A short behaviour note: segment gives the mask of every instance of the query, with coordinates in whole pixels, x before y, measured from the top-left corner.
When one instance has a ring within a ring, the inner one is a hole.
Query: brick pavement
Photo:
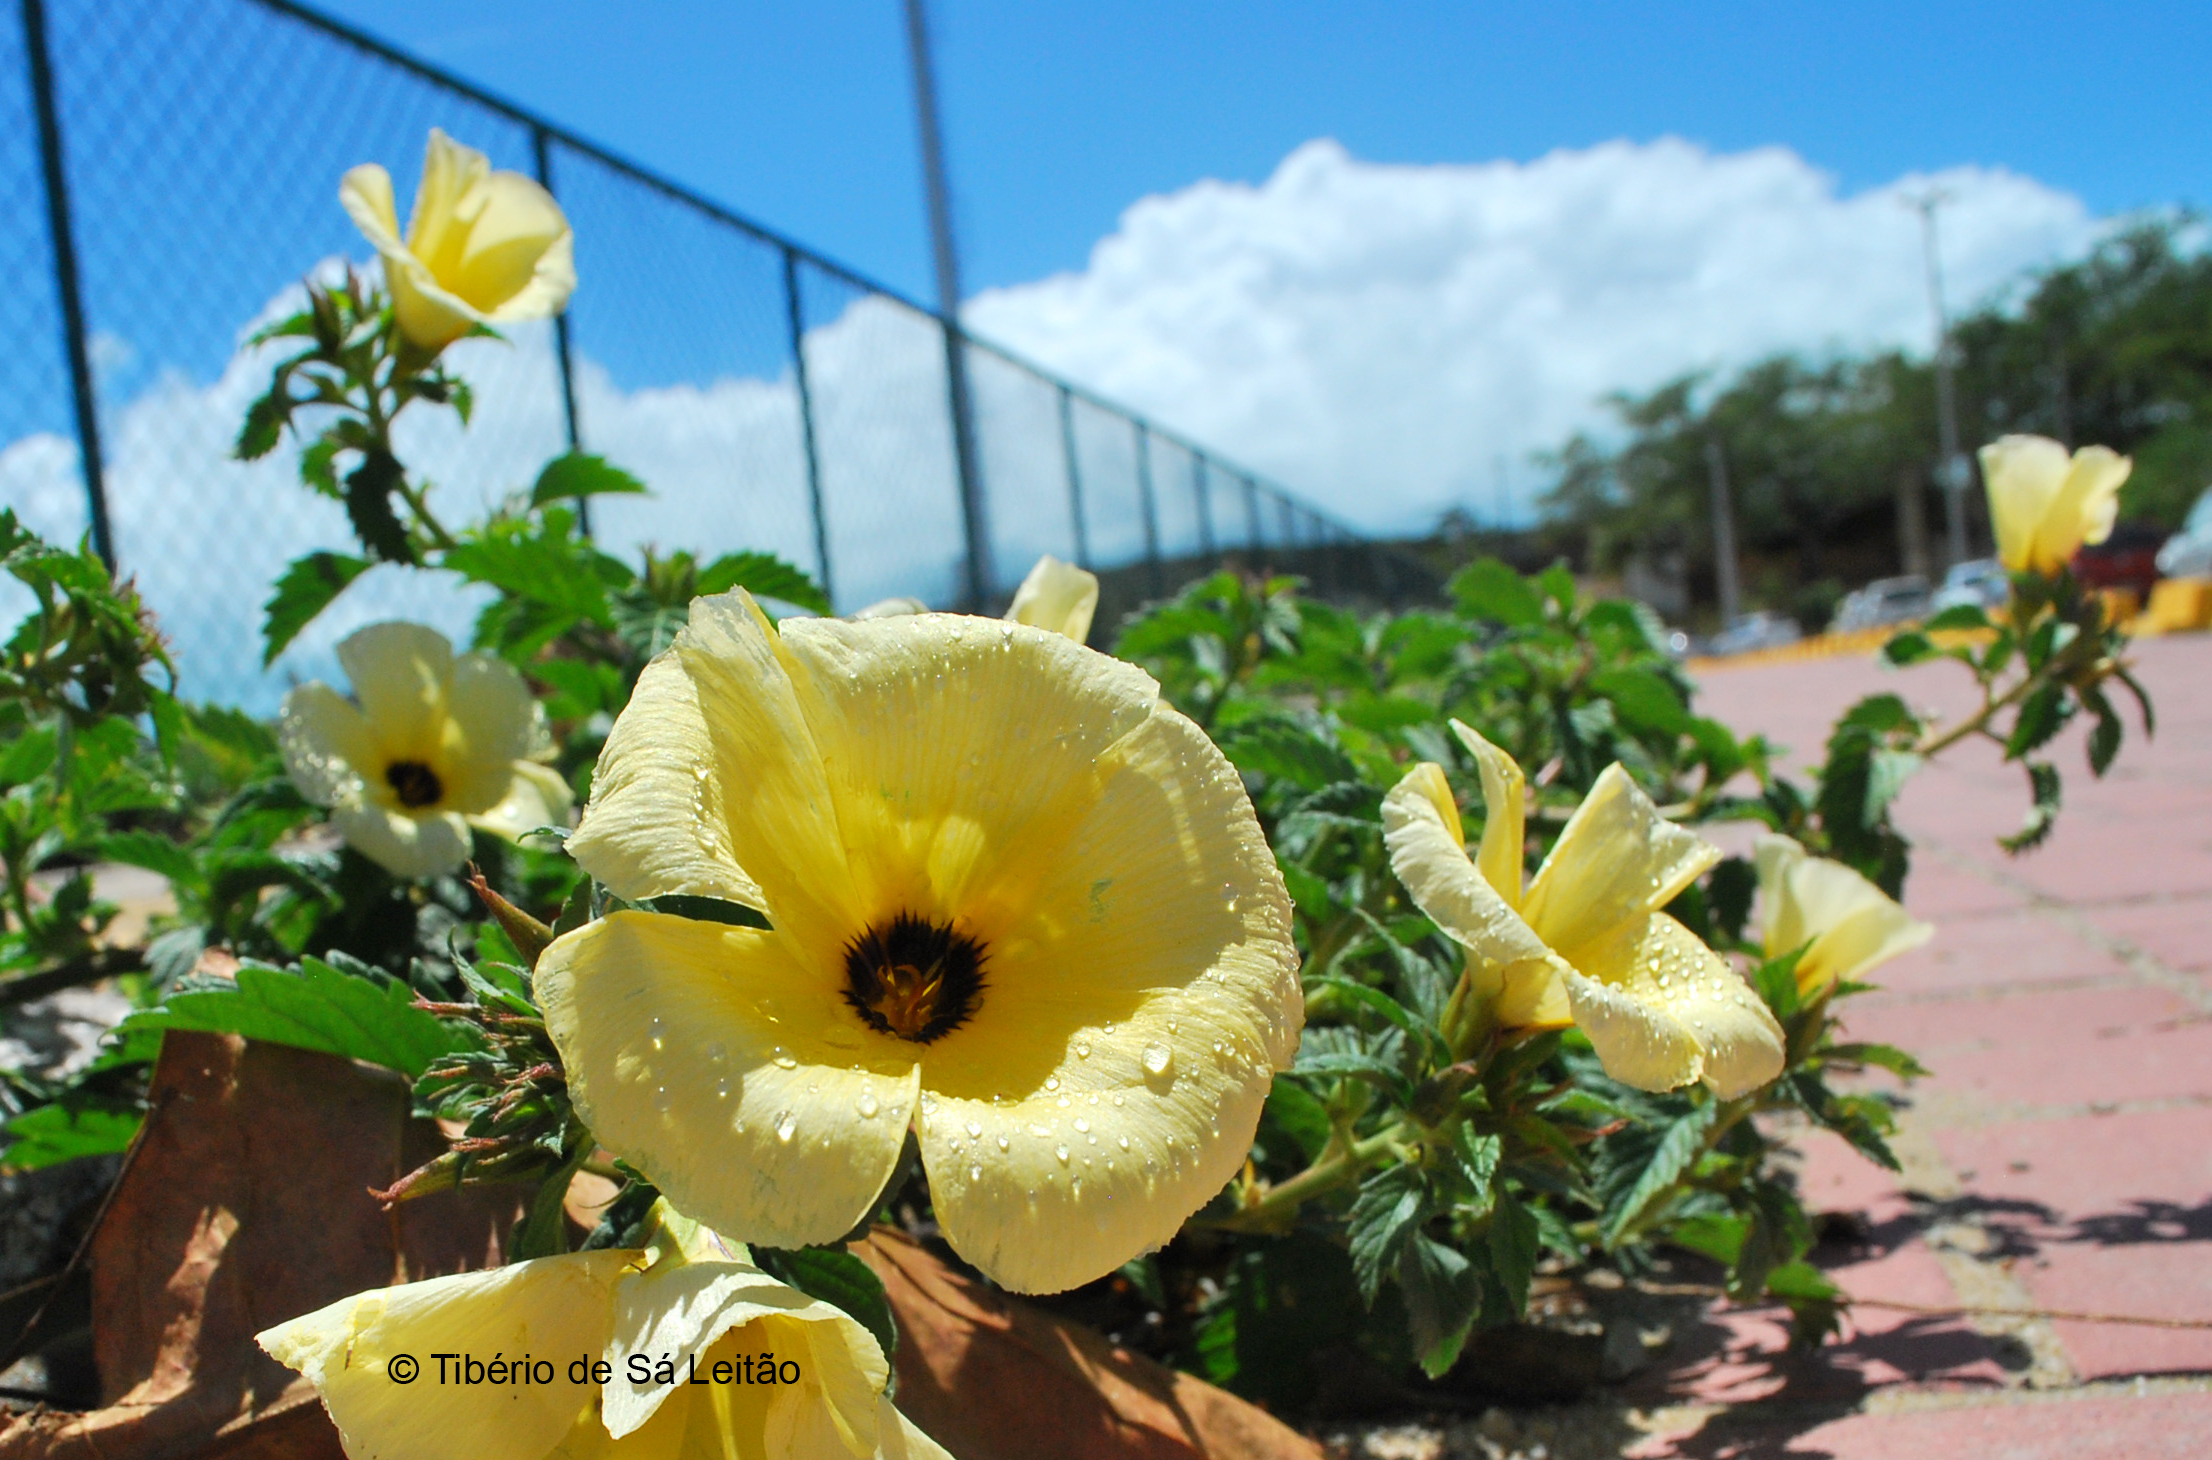
[[[1804,1145],[1803,1185],[1814,1208],[1854,1214],[1845,1240],[1825,1242],[1821,1258],[1854,1296],[1935,1307],[1957,1304],[2212,1320],[2212,636],[2148,640],[2133,651],[2160,718],[2150,742],[2134,731],[2106,781],[2089,776],[2077,726],[2054,749],[2067,783],[2059,828],[2045,848],[2009,859],[1993,840],[2017,827],[2027,802],[2023,775],[1983,744],[1961,745],[1909,782],[1898,811],[1917,848],[1906,903],[1940,928],[1935,942],[1875,975],[1884,990],[1851,1002],[1850,1032],[1912,1049],[1934,1072],[1912,1088],[1899,1138],[1903,1177],[1874,1168],[1825,1135]],[[1810,1359],[1788,1357],[1773,1313],[1719,1311],[1675,1344],[1667,1369],[1636,1381],[1654,1428],[1634,1456],[1996,1460],[2142,1460],[2212,1456],[2212,1331],[2031,1319],[1964,1319],[1860,1307],[1844,1340]],[[1814,760],[1834,715],[1862,694],[1891,689],[1950,716],[1972,703],[1965,672],[1946,662],[1895,672],[1863,658],[1707,671],[1698,708],[1792,748],[1791,764]]]

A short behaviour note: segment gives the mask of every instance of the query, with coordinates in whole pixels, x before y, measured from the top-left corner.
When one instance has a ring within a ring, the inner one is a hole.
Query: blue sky
[[[1413,164],[1536,159],[1555,149],[1676,134],[1724,152],[1781,143],[1855,192],[1908,173],[1968,164],[2019,171],[2083,199],[2096,214],[2204,197],[2212,166],[2212,6],[2132,6],[1710,3],[1703,6],[1239,3],[1079,5],[998,0],[938,0],[933,10],[963,250],[971,291],[1079,268],[1130,203],[1207,178],[1260,182],[1301,142],[1332,136],[1361,160]],[[332,0],[334,13],[527,104],[913,294],[929,287],[898,0],[597,5],[577,0]]]

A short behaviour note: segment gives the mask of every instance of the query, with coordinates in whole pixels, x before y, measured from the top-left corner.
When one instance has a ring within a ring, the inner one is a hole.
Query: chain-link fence
[[[283,0],[20,0],[0,25],[0,496],[41,533],[72,542],[85,533],[139,586],[177,648],[187,694],[269,708],[287,678],[324,674],[331,644],[364,621],[404,614],[465,635],[476,602],[438,575],[379,569],[363,577],[267,675],[259,669],[260,602],[284,563],[303,550],[348,543],[342,512],[298,486],[290,447],[249,466],[229,454],[245,404],[266,385],[268,359],[239,348],[250,329],[297,306],[301,277],[369,256],[334,197],[345,168],[381,159],[406,183],[433,125],[549,185],[574,223],[580,285],[567,318],[453,346],[453,362],[477,389],[476,423],[464,434],[447,416],[402,422],[401,449],[458,517],[509,494],[570,443],[610,458],[651,484],[653,496],[596,502],[595,537],[618,554],[655,542],[707,551],[768,549],[820,574],[841,610],[897,594],[945,606],[1003,597],[1043,551],[1107,571],[1134,567],[1154,593],[1227,550],[1251,554],[1334,586],[1389,592],[1388,565],[1342,526],[1278,488],[982,342],[962,338],[975,449],[965,485],[954,446],[946,322],[888,290],[518,109]]]

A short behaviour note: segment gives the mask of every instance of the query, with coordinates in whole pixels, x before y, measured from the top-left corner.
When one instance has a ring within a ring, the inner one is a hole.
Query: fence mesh
[[[580,285],[568,315],[567,365],[550,322],[452,346],[453,364],[476,388],[476,420],[466,432],[445,412],[403,417],[398,443],[440,512],[462,520],[531,481],[574,438],[644,478],[655,495],[595,502],[594,536],[625,557],[646,546],[769,550],[822,574],[842,612],[894,595],[947,607],[965,599],[969,553],[947,382],[947,331],[937,317],[772,234],[438,73],[382,51],[281,0],[19,0],[0,14],[0,271],[16,283],[0,300],[0,498],[43,534],[74,541],[90,523],[49,209],[66,201],[114,550],[176,643],[187,694],[270,709],[288,680],[331,675],[331,645],[362,622],[405,615],[465,636],[476,600],[440,575],[377,569],[359,579],[268,674],[260,669],[261,602],[286,561],[307,549],[351,546],[340,507],[300,486],[292,446],[249,466],[229,454],[245,405],[266,386],[272,352],[240,348],[252,329],[298,306],[303,281],[371,258],[336,199],[340,175],[363,160],[385,164],[406,207],[432,126],[487,153],[497,167],[542,174],[575,224]],[[1003,597],[1043,551],[1105,570],[1150,561],[1152,593],[1171,588],[1164,562],[1299,540],[1283,494],[986,345],[964,344],[989,596]],[[30,24],[42,16],[66,197],[57,201],[43,173]]]

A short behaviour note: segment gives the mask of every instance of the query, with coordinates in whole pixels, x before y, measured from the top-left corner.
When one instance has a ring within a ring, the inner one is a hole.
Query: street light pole
[[[1943,294],[1937,212],[1951,195],[1938,188],[1904,200],[1921,215],[1927,283],[1934,327],[1940,460],[1936,474],[1945,492],[1948,565],[1963,562],[1969,555],[1964,497],[1972,474],[1960,446],[1953,352]]]
[[[976,613],[985,610],[991,587],[988,522],[984,505],[964,338],[958,320],[961,289],[930,44],[924,0],[904,0],[905,19],[914,84],[925,191],[946,363],[948,402],[966,547],[963,606]]]

